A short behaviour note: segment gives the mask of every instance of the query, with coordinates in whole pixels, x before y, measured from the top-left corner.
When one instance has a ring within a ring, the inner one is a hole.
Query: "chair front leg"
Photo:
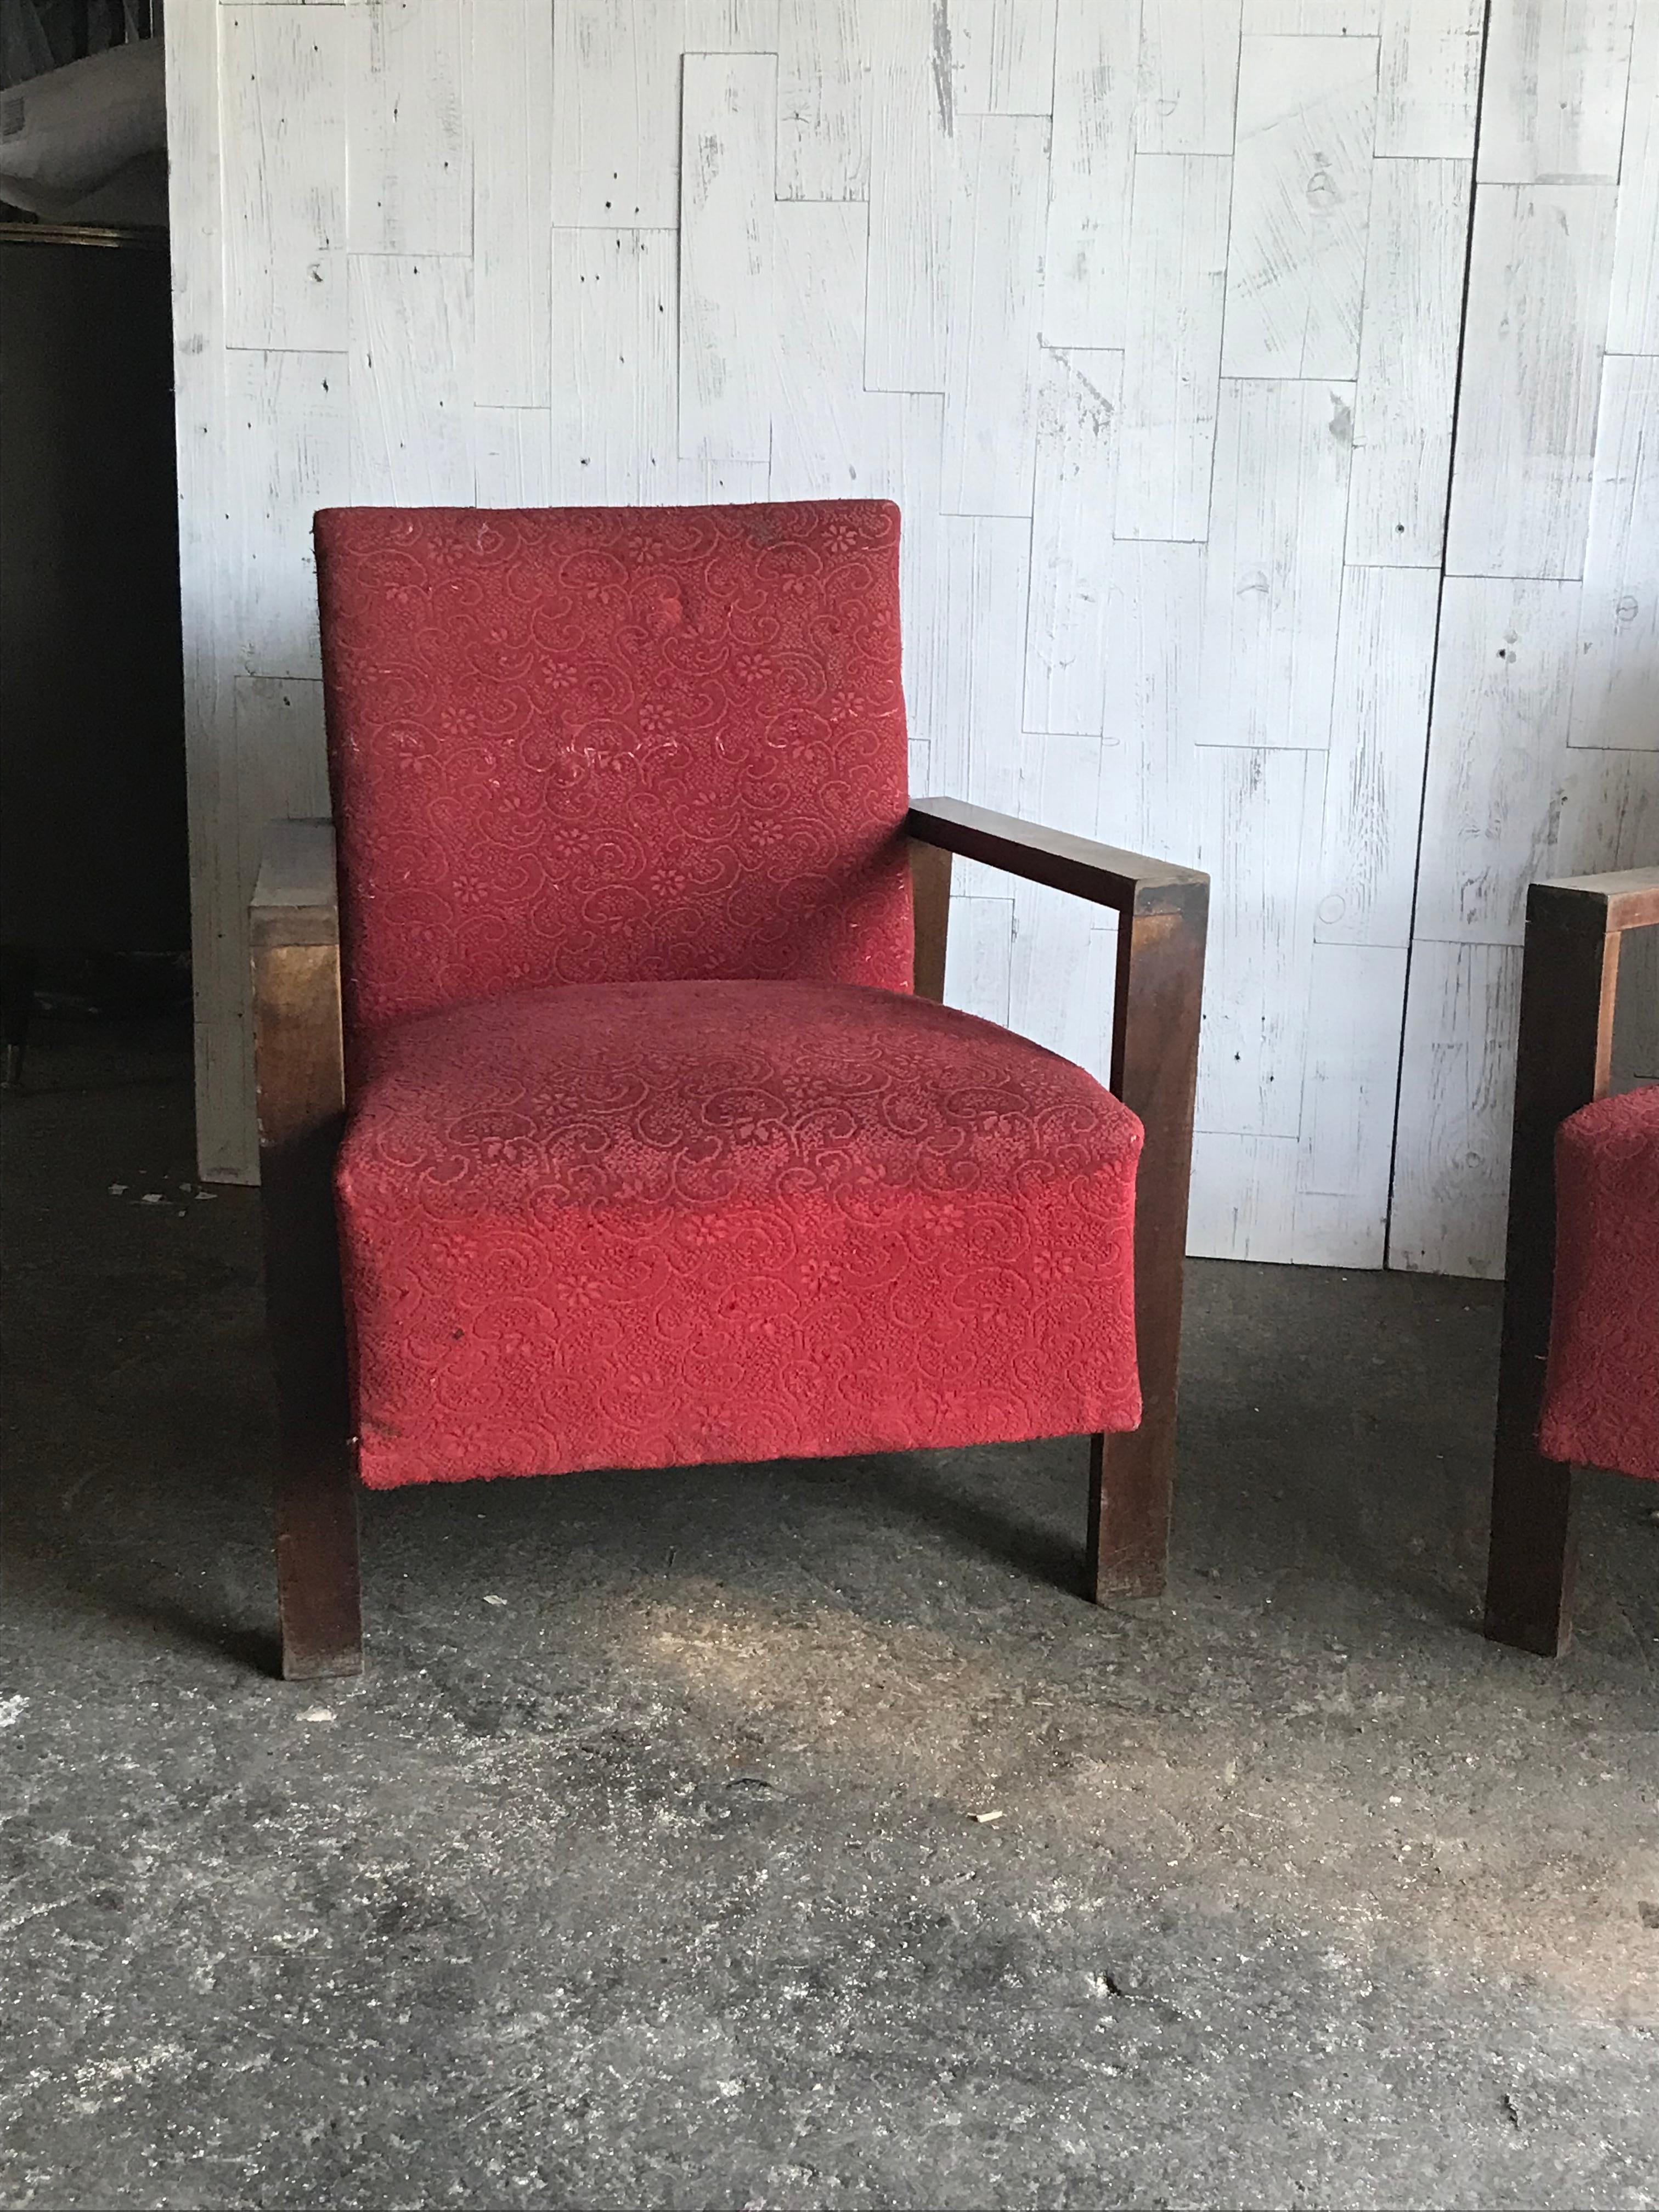
[[[1174,1466],[1186,1240],[1207,908],[1207,885],[1199,878],[1173,906],[1166,897],[1159,910],[1121,915],[1111,1089],[1141,1118],[1146,1135],[1137,1179],[1134,1261],[1137,1346],[1144,1415],[1136,1431],[1092,1437],[1085,1589],[1091,1599],[1157,1595],[1164,1588]]]

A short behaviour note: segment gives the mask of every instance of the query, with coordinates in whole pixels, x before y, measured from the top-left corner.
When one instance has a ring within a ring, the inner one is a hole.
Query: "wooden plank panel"
[[[1347,558],[1352,563],[1439,567],[1444,538],[1464,264],[1467,249],[1470,166],[1468,162],[1400,159],[1376,163],[1369,232],[1347,534]]]
[[[1084,902],[1043,886],[1020,883],[1015,890],[1009,1024],[1016,1030],[1105,1079],[1109,1072],[1115,952],[1115,920]],[[1097,832],[1103,751],[1100,738],[1048,733],[1026,737],[1022,743],[1018,812],[1028,820],[1088,836]]]
[[[1218,157],[1139,155],[1136,159],[1129,252],[1128,311],[1114,528],[1120,538],[1197,541],[1207,536],[1225,284],[1231,164]]]
[[[1242,44],[1223,366],[1225,374],[1351,379],[1357,374],[1376,100],[1376,46],[1365,39],[1244,37]]]
[[[1573,745],[1659,750],[1659,359],[1609,356],[1604,362],[1569,738]]]
[[[1303,1091],[1293,1255],[1302,1264],[1374,1267],[1382,1266],[1385,1250],[1390,1164],[1407,957],[1402,946],[1320,944],[1313,947],[1306,1058]]]
[[[1286,1263],[1292,1254],[1298,1149],[1297,1139],[1199,1130],[1194,1135],[1188,1242],[1188,1253],[1194,1257]]]
[[[883,430],[897,426],[896,396],[866,394],[861,371],[867,241],[867,210],[855,202],[781,203],[774,216],[776,355],[771,422],[771,495],[781,500],[861,495],[885,490],[898,454],[883,453]]]
[[[988,114],[1048,115],[1055,76],[1055,0],[947,0],[934,11],[945,26],[957,112],[966,117]]]
[[[869,193],[871,71],[862,21],[866,0],[781,0],[777,37],[778,94],[776,197],[781,201],[864,200]]]
[[[1303,381],[1238,381],[1223,379],[1218,416],[1211,539],[1206,566],[1203,709],[1196,737],[1204,744],[1322,748],[1328,742],[1351,443],[1353,386]]]
[[[1379,28],[1382,0],[1244,0],[1243,29],[1247,35],[1261,34],[1359,38],[1376,35]]]
[[[344,243],[346,216],[345,52],[343,15],[254,6],[227,9],[222,13],[224,343],[234,348],[343,349],[346,334]]]
[[[632,0],[627,7],[611,0],[561,0],[554,11],[552,214],[559,226],[672,228],[678,219],[682,20],[679,0]]]
[[[1582,575],[1588,523],[1600,366],[1608,297],[1614,192],[1606,186],[1493,186],[1480,189],[1475,208],[1457,464],[1450,502],[1445,565],[1451,574],[1573,578]]]
[[[1611,184],[1618,180],[1635,0],[1491,0],[1478,168],[1480,183]]]
[[[949,223],[955,188],[954,107],[948,58],[935,52],[933,0],[886,0],[866,27],[872,62],[872,128],[869,264],[864,379],[871,390],[943,391],[945,382]]]
[[[1515,946],[1443,944],[1419,939],[1413,951],[1408,988],[1389,1254],[1390,1266],[1409,1271],[1495,1279],[1502,1276],[1522,956]]]
[[[325,818],[332,811],[327,773],[321,681],[245,676],[235,678],[234,698],[238,770],[238,901],[244,912],[250,902],[270,826],[282,820]]]
[[[1483,0],[1382,0],[1376,150],[1378,156],[1473,160],[1483,18]]]
[[[1100,737],[1105,701],[1104,600],[1110,580],[1115,437],[1123,362],[1121,354],[1078,350],[1061,354],[1043,350],[1038,392],[1030,602],[1025,640],[1024,727],[1034,730]]]
[[[1030,516],[1032,503],[1037,327],[1042,271],[1048,125],[1038,118],[966,118],[958,124],[963,167],[952,218],[948,359],[945,392],[943,497],[945,512],[966,515]]]
[[[1409,944],[1441,583],[1433,571],[1349,568],[1344,576],[1319,867],[1316,937],[1326,944],[1401,947]]]
[[[348,246],[354,253],[469,256],[472,250],[472,146],[467,18],[459,0],[364,0],[344,11],[347,39]]]
[[[453,257],[351,255],[349,271],[350,470],[353,503],[398,505],[469,505],[475,496],[472,447],[473,327],[471,259]]]
[[[1127,321],[1127,252],[1137,96],[1138,0],[1060,0],[1052,92],[1053,122],[1048,210],[1045,236],[1041,327],[1044,343],[1055,347],[1121,347]],[[1024,189],[1041,189],[1035,177]]]
[[[1622,154],[1607,341],[1610,351],[1659,355],[1659,10],[1650,5],[1638,8],[1632,53]]]
[[[686,504],[738,504],[764,501],[769,495],[768,463],[680,459],[678,498]]]
[[[1197,861],[1213,878],[1196,1123],[1204,1129],[1294,1137],[1299,1127],[1324,762],[1310,752],[1230,750],[1200,751],[1197,760]]]
[[[1138,151],[1155,154],[1231,155],[1234,143],[1241,21],[1240,0],[1142,0],[1134,136]]]
[[[681,34],[685,52],[777,52],[780,35],[780,0],[684,0]]]
[[[479,404],[514,409],[547,405],[549,396],[550,239],[552,218],[552,11],[544,0],[492,0],[471,16],[474,155],[476,374]]]
[[[945,665],[940,674],[944,701],[939,725],[931,736],[931,764],[934,792],[1009,812],[1018,812],[1022,674],[1019,655],[1008,650],[1008,640],[1024,631],[1030,568],[1030,526],[1022,519],[951,518],[942,522]]]
[[[679,340],[679,451],[685,458],[761,462],[769,459],[775,343],[772,303],[777,64],[771,56],[687,55],[684,66]]]
[[[1106,694],[1100,834],[1104,840],[1191,866],[1197,838],[1195,736],[1200,720],[1206,548],[1188,543],[1116,543],[1104,615]]]
[[[705,489],[682,491],[684,472],[678,455],[677,286],[676,238],[672,231],[559,229],[553,235],[550,499],[555,503],[590,504],[669,503],[684,495],[700,504],[710,495]]]
[[[475,412],[476,492],[480,507],[538,507],[553,504],[550,417],[547,409],[480,407]]]
[[[345,503],[350,495],[347,356],[344,353],[241,352],[227,356],[225,426],[231,609],[234,625],[229,647],[240,670],[279,678],[320,676],[312,518],[319,507]]]
[[[884,450],[897,438],[898,472],[884,488],[901,506],[900,585],[903,646],[903,677],[908,726],[914,740],[927,749],[947,710],[945,678],[950,647],[945,627],[944,581],[945,552],[939,510],[943,403],[939,394],[872,394],[872,405],[896,410],[898,426],[884,433]]]
[[[951,899],[946,952],[945,1004],[1007,1027],[1009,1018],[1013,908],[1012,897],[965,896]]]

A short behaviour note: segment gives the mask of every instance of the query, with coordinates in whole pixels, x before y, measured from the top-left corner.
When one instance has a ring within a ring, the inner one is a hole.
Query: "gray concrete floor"
[[[8,1593],[0,1653],[1,2202],[11,2206],[1659,2205],[1659,1499],[1637,1485],[1588,1481],[1578,1644],[1555,1666],[1487,1646],[1475,1632],[1497,1308],[1490,1285],[1218,1265],[1195,1265],[1173,1577],[1167,1601],[1094,1611],[1073,1595],[1085,1472],[1076,1445],[435,1489],[364,1501],[371,1670],[360,1685],[286,1687],[268,1674],[273,1624],[255,1212],[250,1194],[196,1194],[185,1057],[159,1033],[61,1027],[40,1041],[28,1096],[6,1101]]]

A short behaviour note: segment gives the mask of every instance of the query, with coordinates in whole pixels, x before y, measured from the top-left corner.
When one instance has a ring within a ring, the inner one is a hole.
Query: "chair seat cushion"
[[[406,1019],[360,1042],[337,1183],[363,1479],[370,1486],[611,1466],[658,1466],[945,1445],[1133,1427],[1139,1419],[1132,1301],[1133,1188],[1142,1133],[1136,1117],[1080,1068],[996,1026],[907,994],[853,985],[696,981],[543,988]]]
[[[1558,1224],[1552,1340],[1540,1442],[1551,1457],[1659,1480],[1659,1085],[1597,1102],[1568,1118],[1558,1133],[1556,1150]]]

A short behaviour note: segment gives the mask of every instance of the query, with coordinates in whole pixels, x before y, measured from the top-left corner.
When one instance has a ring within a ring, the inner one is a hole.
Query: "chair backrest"
[[[315,525],[331,780],[339,845],[346,1024],[354,1033],[450,1003],[544,983],[704,978],[795,978],[909,988],[914,934],[902,824],[908,799],[897,590],[898,510],[885,501],[844,501],[684,508],[509,510],[337,508],[318,514]]]

